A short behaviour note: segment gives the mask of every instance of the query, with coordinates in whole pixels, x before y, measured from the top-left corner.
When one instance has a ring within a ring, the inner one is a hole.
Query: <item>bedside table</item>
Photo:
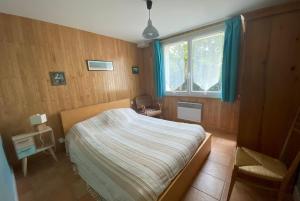
[[[48,126],[43,130],[29,133],[28,133],[17,135],[12,137],[12,139],[18,159],[22,160],[22,168],[24,176],[28,175],[27,174],[27,158],[32,155],[36,154],[40,152],[48,150],[54,159],[54,160],[58,161],[57,160],[55,153],[54,154],[53,148],[55,148],[55,140],[52,128]]]

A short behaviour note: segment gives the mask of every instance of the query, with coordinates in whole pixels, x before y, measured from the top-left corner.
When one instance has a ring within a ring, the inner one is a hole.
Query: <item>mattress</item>
[[[157,200],[160,195],[167,187],[176,176],[185,166],[194,154],[201,143],[205,138],[205,132],[203,128],[198,125],[168,121],[145,116],[138,114],[133,110],[129,108],[121,108],[106,111],[89,119],[76,124],[71,128],[66,137],[66,146],[71,160],[76,166],[79,174],[83,179],[89,185],[107,201],[148,201]]]

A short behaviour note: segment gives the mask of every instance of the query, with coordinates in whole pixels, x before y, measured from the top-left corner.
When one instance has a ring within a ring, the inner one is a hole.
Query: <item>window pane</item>
[[[221,70],[223,54],[224,32],[220,32],[200,37],[192,40],[192,91],[201,91],[208,92],[206,91],[216,92],[221,91]]]
[[[186,41],[182,41],[184,42],[180,42],[171,44],[164,46],[164,53],[165,71],[166,91],[170,91],[179,92],[179,91],[184,92],[188,91],[187,77],[188,73],[188,46]]]

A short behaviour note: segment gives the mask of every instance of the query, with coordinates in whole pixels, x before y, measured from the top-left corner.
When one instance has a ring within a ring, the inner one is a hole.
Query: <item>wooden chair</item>
[[[280,155],[280,159],[276,159],[268,156],[246,148],[244,147],[237,147],[234,167],[232,173],[231,181],[228,194],[227,201],[229,201],[231,196],[232,191],[236,180],[238,180],[252,184],[263,188],[276,190],[278,194],[277,201],[283,201],[287,190],[300,162],[300,144],[299,142],[298,152],[296,156],[289,167],[288,169],[282,161],[285,154],[286,148],[288,144],[292,134],[300,134],[300,108],[298,111],[290,129],[284,145]]]
[[[148,116],[154,117],[157,116],[161,116],[162,112],[162,108],[160,103],[153,104],[153,102],[152,97],[148,95],[143,95],[145,96],[140,96],[135,98],[135,102],[136,108],[138,113]]]

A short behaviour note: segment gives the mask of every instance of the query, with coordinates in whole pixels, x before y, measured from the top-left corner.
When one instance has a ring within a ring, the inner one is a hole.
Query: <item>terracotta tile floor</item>
[[[63,153],[58,155],[59,162],[54,162],[50,156],[37,160],[32,161],[29,159],[28,167],[29,171],[27,177],[23,177],[21,172],[17,169],[16,174],[18,192],[20,201],[95,201],[93,197],[88,194],[86,185],[80,177],[73,173],[71,164],[66,156]],[[230,179],[231,169],[233,161],[233,155],[236,143],[233,137],[231,136],[218,133],[213,133],[212,146],[212,150],[210,155],[186,195],[183,201],[214,201],[218,200],[222,201],[226,200]],[[241,183],[236,183],[232,194],[231,201],[261,201],[272,200],[272,193],[252,188]]]

